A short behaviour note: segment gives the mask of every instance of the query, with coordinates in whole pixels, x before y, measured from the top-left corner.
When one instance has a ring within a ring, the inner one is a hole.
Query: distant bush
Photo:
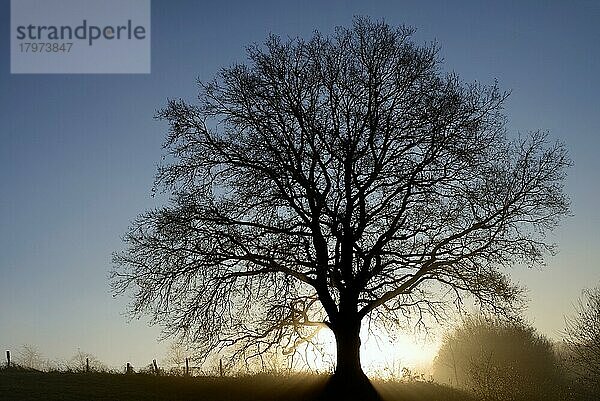
[[[77,372],[86,372],[89,367],[89,371],[102,372],[108,371],[108,367],[104,364],[94,355],[90,353],[84,352],[79,349],[74,356],[67,362],[65,371],[66,370]]]
[[[573,378],[571,389],[578,399],[587,400],[600,400],[600,287],[595,288],[584,290],[575,307],[575,313],[566,319],[565,340],[565,352],[564,359],[566,367]]]
[[[48,359],[45,358],[36,346],[28,344],[24,344],[17,352],[16,358],[13,362],[14,364],[26,369],[37,370],[47,370],[50,368],[51,364]]]
[[[482,401],[510,401],[563,400],[564,389],[562,373],[551,342],[527,325],[480,316],[467,318],[451,332],[446,335],[434,363],[434,378],[439,382],[451,384],[458,388],[471,391]]]

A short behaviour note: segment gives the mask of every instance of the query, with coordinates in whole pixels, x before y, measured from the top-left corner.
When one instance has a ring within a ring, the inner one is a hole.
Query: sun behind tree
[[[511,283],[501,269],[516,263],[539,264],[552,248],[543,237],[568,212],[569,202],[562,187],[569,161],[562,144],[548,142],[547,135],[537,132],[511,142],[507,137],[502,107],[507,96],[496,85],[464,84],[455,74],[443,74],[436,44],[418,46],[410,39],[415,30],[357,17],[350,29],[338,28],[330,37],[317,33],[309,40],[269,37],[264,46],[249,46],[248,62],[222,69],[213,82],[199,82],[199,105],[173,100],[156,116],[169,122],[165,162],[158,170],[156,186],[171,196],[167,206],[140,214],[125,237],[126,249],[115,255],[112,282],[116,293],[134,290],[133,314],[150,313],[169,335],[182,335],[195,343],[201,356],[232,346],[239,357],[252,358],[274,351],[292,352],[296,346],[312,340],[316,330],[329,328],[336,339],[337,358],[333,383],[358,399],[371,390],[360,365],[360,328],[365,319],[391,331],[406,323],[404,317],[443,316],[444,309],[470,294],[485,308],[511,315],[521,300],[521,289]]]

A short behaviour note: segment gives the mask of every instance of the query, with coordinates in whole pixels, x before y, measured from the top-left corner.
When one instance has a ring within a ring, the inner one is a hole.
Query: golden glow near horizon
[[[438,351],[439,345],[427,340],[420,340],[408,334],[400,334],[392,341],[384,337],[378,338],[373,335],[367,337],[361,349],[361,357],[363,368],[368,375],[373,375],[384,378],[391,377],[401,377],[403,374],[403,368],[408,368],[414,374],[429,374],[431,364]]]
[[[439,348],[439,342],[431,339],[423,339],[410,334],[397,334],[393,340],[382,333],[370,333],[365,328],[361,332],[362,343],[361,348],[361,363],[364,371],[370,378],[402,378],[404,368],[408,369],[413,374],[424,374],[427,378],[431,372],[431,364],[436,355]],[[323,355],[307,358],[307,364],[312,368],[318,371],[324,371],[331,370],[335,363],[335,357],[336,351],[334,335],[330,330],[324,329],[317,334],[317,341],[322,345]]]

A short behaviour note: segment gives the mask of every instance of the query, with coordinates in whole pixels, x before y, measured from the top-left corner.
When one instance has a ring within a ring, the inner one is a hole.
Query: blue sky
[[[530,288],[528,317],[542,333],[556,338],[581,289],[600,283],[600,235],[599,186],[600,80],[600,1],[555,2],[551,1],[391,1],[387,2],[341,1],[211,2],[152,0],[152,73],[148,75],[10,75],[9,0],[0,1],[0,347],[13,350],[26,343],[36,345],[49,359],[67,359],[79,348],[114,366],[129,361],[139,366],[163,355],[166,343],[157,343],[159,328],[148,327],[144,320],[129,323],[123,315],[127,298],[111,298],[107,279],[112,252],[121,248],[120,237],[136,214],[156,204],[150,191],[166,127],[153,119],[154,112],[165,105],[167,98],[195,98],[195,78],[210,79],[220,67],[245,59],[244,47],[253,42],[262,42],[271,31],[282,36],[310,36],[315,28],[327,34],[337,25],[350,25],[353,15],[367,15],[394,25],[405,24],[417,27],[416,41],[439,41],[447,70],[457,71],[464,80],[488,83],[497,78],[502,88],[512,91],[506,110],[512,131],[549,130],[553,137],[565,142],[576,165],[570,170],[567,188],[573,199],[573,214],[552,237],[560,243],[560,254],[542,271],[524,271],[515,267],[513,277]]]

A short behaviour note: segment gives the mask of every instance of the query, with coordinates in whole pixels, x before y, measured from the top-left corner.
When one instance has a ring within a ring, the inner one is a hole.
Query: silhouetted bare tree
[[[575,387],[580,396],[589,396],[585,399],[596,399],[600,393],[600,287],[584,290],[576,305],[574,314],[566,318],[565,341],[567,348],[567,365],[579,380]]]
[[[455,74],[443,74],[436,44],[418,46],[410,39],[415,30],[357,17],[351,29],[339,28],[330,37],[317,33],[308,41],[270,36],[264,46],[249,46],[247,63],[222,69],[215,81],[200,84],[199,105],[173,99],[157,116],[171,124],[165,145],[166,159],[158,171],[156,187],[172,195],[167,206],[141,214],[126,235],[127,250],[115,256],[114,288],[117,293],[134,288],[133,314],[151,313],[170,335],[183,333],[206,353],[221,346],[238,345],[246,357],[259,356],[280,346],[287,350],[312,337],[316,328],[327,327],[333,331],[337,344],[336,376],[364,381],[359,354],[361,322],[366,319],[394,328],[404,316],[438,315],[443,307],[470,293],[484,307],[508,314],[520,299],[520,291],[500,270],[517,262],[537,264],[553,249],[543,238],[569,209],[562,185],[569,162],[562,144],[548,142],[545,134],[538,132],[512,141],[507,138],[502,106],[507,96],[496,85],[464,84]]]

